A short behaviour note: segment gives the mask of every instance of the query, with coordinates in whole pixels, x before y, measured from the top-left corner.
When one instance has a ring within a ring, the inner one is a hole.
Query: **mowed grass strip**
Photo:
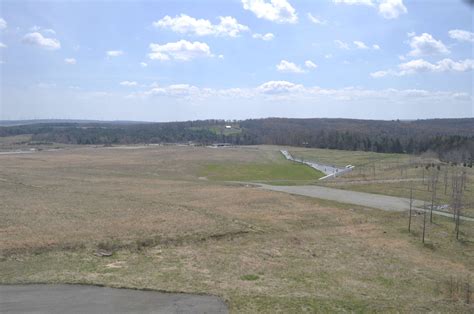
[[[380,163],[389,163],[406,162],[413,156],[406,154],[398,154],[382,153],[359,151],[347,151],[331,149],[319,149],[315,148],[309,149],[294,148],[290,148],[290,152],[293,156],[326,164],[339,166],[340,168],[350,164],[359,167],[369,165],[375,162]]]
[[[211,180],[224,181],[271,181],[283,181],[287,182],[294,181],[306,181],[317,180],[325,175],[321,172],[317,171],[305,165],[289,162],[283,163],[214,163],[205,165],[200,172],[200,176],[206,177]]]

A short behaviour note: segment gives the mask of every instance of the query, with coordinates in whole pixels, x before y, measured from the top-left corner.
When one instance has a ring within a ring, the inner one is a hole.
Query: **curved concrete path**
[[[258,183],[247,183],[249,184],[256,185],[263,189],[282,192],[328,200],[380,209],[391,211],[408,211],[410,199],[383,195],[361,192],[331,188],[319,186],[276,186]],[[423,201],[417,200],[413,200],[413,210],[420,211],[426,211],[423,208]],[[454,216],[450,213],[439,211],[433,211],[434,214],[451,218]],[[461,216],[460,219],[467,221],[474,221],[472,217]]]
[[[219,297],[211,296],[155,292],[126,289],[118,289],[102,287],[81,285],[34,285],[0,285],[0,313],[103,313],[217,313],[228,313],[227,306]]]

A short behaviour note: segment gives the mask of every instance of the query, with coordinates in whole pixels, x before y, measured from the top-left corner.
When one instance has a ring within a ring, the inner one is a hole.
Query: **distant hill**
[[[34,141],[67,143],[72,144],[123,144],[146,143],[172,143],[193,142],[199,144],[208,144],[218,142],[239,145],[267,144],[381,152],[388,153],[420,153],[430,151],[436,152],[443,158],[460,161],[472,159],[474,155],[474,118],[454,119],[435,119],[406,121],[400,120],[393,121],[377,120],[337,119],[318,118],[309,119],[268,118],[237,121],[211,120],[160,123],[124,121],[53,120],[0,121],[0,136],[7,136],[23,134],[31,134]]]
[[[124,125],[129,124],[138,124],[147,123],[149,122],[131,121],[112,121],[90,120],[80,120],[58,119],[34,119],[32,120],[0,120],[0,126],[17,126],[21,125],[42,124],[47,124],[68,123],[72,123],[79,124],[84,123],[88,124],[92,123],[115,124],[120,124]]]

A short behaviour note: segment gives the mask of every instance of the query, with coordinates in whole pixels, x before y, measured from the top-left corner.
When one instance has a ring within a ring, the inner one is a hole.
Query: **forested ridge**
[[[474,118],[456,119],[439,119],[404,121],[358,120],[352,119],[304,119],[268,118],[237,121],[209,120],[178,122],[155,123],[66,121],[34,123],[30,121],[26,124],[0,127],[0,136],[8,136],[24,134],[32,134],[32,140],[38,142],[52,142],[70,144],[109,144],[168,143],[179,143],[190,142],[207,145],[218,142],[239,145],[267,144],[381,152],[386,153],[421,153],[429,151],[438,153],[442,158],[460,161],[470,160],[474,155]],[[225,126],[232,126],[231,130]]]

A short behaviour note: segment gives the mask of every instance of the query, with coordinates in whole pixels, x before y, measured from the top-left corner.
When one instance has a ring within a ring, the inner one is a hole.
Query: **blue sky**
[[[337,117],[379,119],[406,119],[444,117],[473,117],[473,9],[461,0],[331,0],[309,1],[282,0],[174,1],[38,1],[0,0],[0,119],[64,118],[83,119],[169,121],[212,118],[237,119],[277,116],[284,117]]]

